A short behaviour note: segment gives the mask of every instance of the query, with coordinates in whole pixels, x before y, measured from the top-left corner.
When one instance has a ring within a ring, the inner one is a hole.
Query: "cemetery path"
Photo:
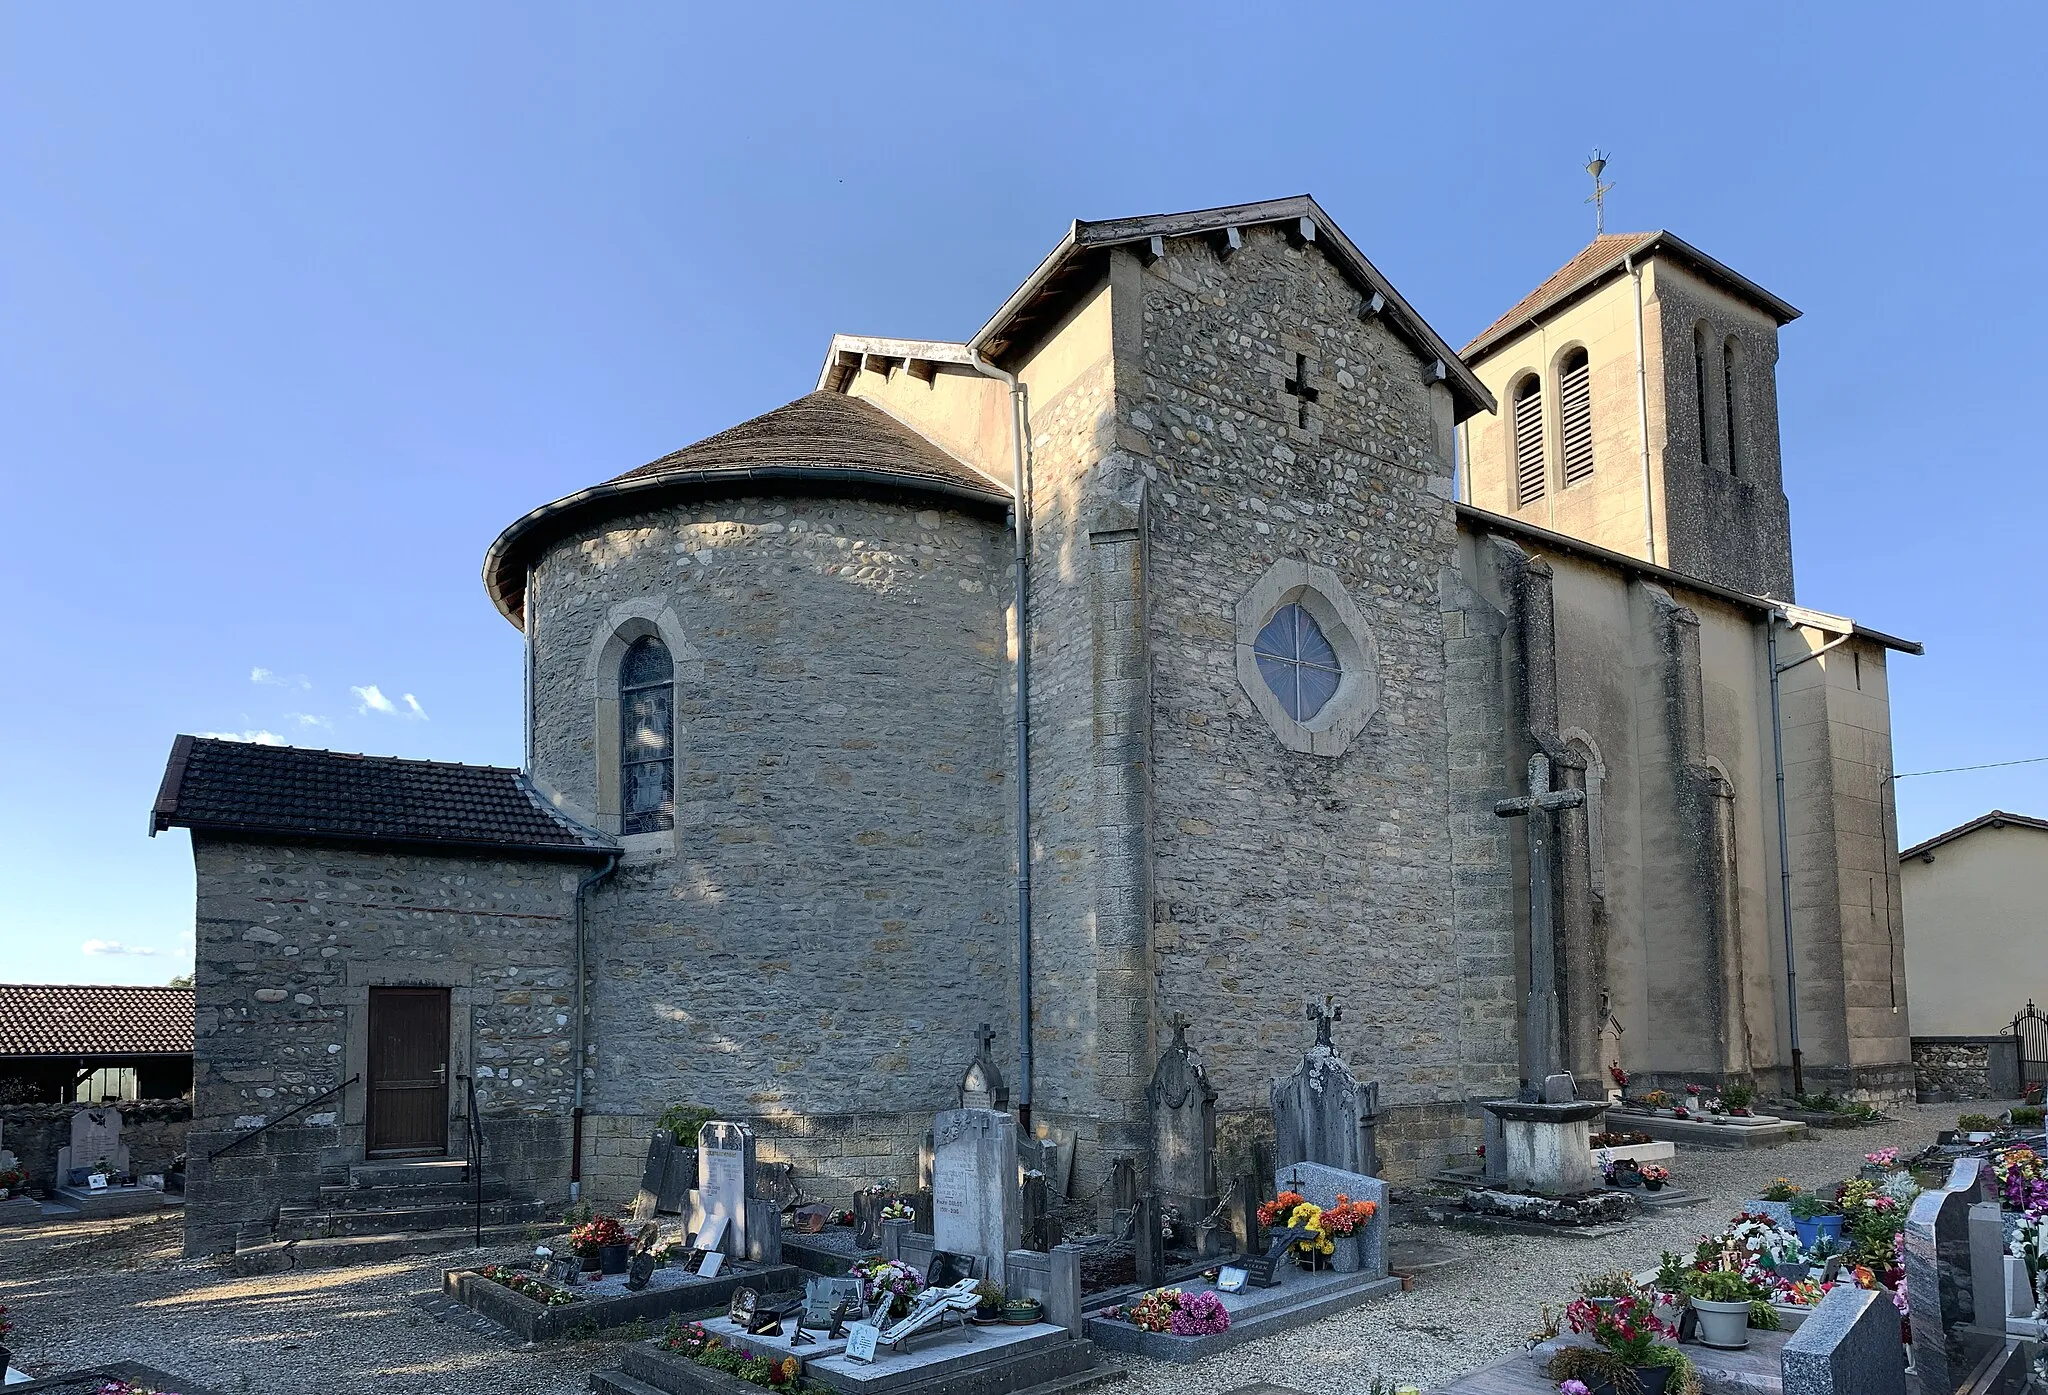
[[[179,1224],[173,1219],[49,1225],[0,1230],[0,1302],[9,1308],[17,1364],[43,1374],[123,1358],[149,1363],[224,1392],[282,1389],[324,1395],[372,1389],[397,1395],[568,1395],[585,1390],[588,1373],[617,1365],[618,1343],[591,1341],[524,1350],[436,1322],[411,1304],[411,1295],[439,1289],[441,1268],[459,1258],[428,1256],[348,1269],[236,1278],[205,1261],[178,1261]],[[1482,1235],[1395,1225],[1393,1243],[1417,1241],[1433,1253],[1414,1289],[1190,1366],[1132,1360],[1132,1392],[1212,1395],[1268,1380],[1306,1395],[1366,1395],[1374,1376],[1436,1385],[1526,1345],[1546,1302],[1556,1312],[1587,1274],[1654,1265],[1660,1249],[1686,1247],[1780,1174],[1811,1188],[1853,1174],[1865,1153],[1890,1144],[1915,1153],[1955,1119],[1958,1105],[1897,1107],[1898,1123],[1823,1133],[1797,1144],[1736,1154],[1681,1148],[1674,1182],[1706,1196],[1704,1204],[1650,1215],[1624,1232],[1601,1239]],[[481,1259],[517,1259],[510,1249]]]
[[[1527,1346],[1542,1322],[1543,1304],[1557,1315],[1582,1279],[1612,1270],[1654,1268],[1662,1249],[1687,1250],[1773,1179],[1782,1175],[1809,1189],[1854,1175],[1867,1153],[1893,1144],[1908,1156],[1930,1144],[1937,1129],[1954,1126],[1958,1111],[1998,1106],[1949,1104],[1891,1107],[1896,1122],[1861,1129],[1816,1131],[1806,1141],[1752,1151],[1724,1152],[1682,1146],[1673,1167],[1675,1185],[1706,1196],[1702,1204],[1650,1213],[1624,1231],[1601,1239],[1472,1233],[1426,1226],[1391,1226],[1390,1244],[1427,1246],[1433,1264],[1415,1280],[1415,1288],[1276,1336],[1262,1338],[1193,1366],[1138,1360],[1130,1362],[1132,1394],[1217,1395],[1264,1381],[1308,1395],[1369,1395],[1375,1375],[1389,1387],[1403,1381],[1434,1387]]]

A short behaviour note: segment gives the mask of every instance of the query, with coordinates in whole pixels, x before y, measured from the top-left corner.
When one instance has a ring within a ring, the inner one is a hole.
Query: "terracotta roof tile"
[[[1506,329],[1530,318],[1569,289],[1621,259],[1638,245],[1658,237],[1657,233],[1625,233],[1600,235],[1461,349],[1461,356],[1467,356],[1488,343]]]
[[[179,735],[152,816],[152,832],[175,826],[219,832],[257,833],[323,839],[597,853],[615,847],[607,838],[548,807],[517,769],[400,759]]]
[[[0,1057],[43,1056],[190,1054],[194,1048],[194,991],[189,988],[109,986],[0,984]]]

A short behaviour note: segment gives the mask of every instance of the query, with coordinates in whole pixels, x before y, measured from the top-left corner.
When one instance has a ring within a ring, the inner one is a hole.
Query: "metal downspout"
[[[585,973],[586,957],[585,934],[585,898],[588,891],[618,868],[620,854],[614,853],[608,856],[604,864],[581,879],[576,887],[573,912],[575,967],[574,1002],[574,1070],[570,1199],[573,1204],[580,1196],[586,1061]]]
[[[1652,474],[1647,401],[1647,378],[1641,270],[1636,266],[1632,255],[1624,259],[1624,264],[1633,281],[1635,350],[1637,363],[1639,433],[1644,507],[1646,561],[1657,564],[1652,491]]]
[[[1031,1123],[1033,1066],[1029,734],[1029,657],[1027,461],[1029,438],[1028,392],[1018,376],[995,367],[970,348],[969,359],[978,372],[1008,385],[1012,410],[1013,460],[1013,588],[1015,601],[1017,646],[1015,705],[1016,860],[1017,868],[1019,1078],[1017,1084],[1019,1130],[1029,1136]]]

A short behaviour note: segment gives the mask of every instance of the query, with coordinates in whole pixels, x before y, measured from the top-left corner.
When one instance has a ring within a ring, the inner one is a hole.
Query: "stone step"
[[[340,1267],[372,1263],[411,1256],[473,1250],[477,1243],[472,1228],[466,1226],[453,1229],[276,1242],[238,1249],[228,1265],[236,1274],[266,1274],[289,1270]],[[527,1223],[500,1225],[485,1224],[482,1238],[485,1249],[524,1242]]]
[[[478,1188],[466,1180],[395,1186],[323,1186],[319,1192],[319,1207],[328,1210],[354,1210],[460,1204],[474,1202]],[[505,1199],[511,1190],[504,1181],[486,1175],[481,1190],[484,1203]]]
[[[349,1184],[355,1187],[395,1187],[464,1182],[468,1180],[468,1163],[464,1158],[433,1157],[422,1159],[372,1161],[351,1165],[348,1169]],[[486,1177],[492,1170],[486,1166]]]
[[[325,1211],[315,1208],[286,1208],[280,1212],[275,1236],[280,1240],[299,1240],[457,1229],[472,1224],[477,1209],[469,1205],[450,1204],[386,1209]],[[502,1200],[483,1204],[482,1213],[486,1227],[537,1222],[547,1215],[548,1208],[544,1202]]]
[[[619,1370],[595,1372],[588,1377],[589,1389],[599,1395],[665,1395],[659,1389],[634,1378]]]

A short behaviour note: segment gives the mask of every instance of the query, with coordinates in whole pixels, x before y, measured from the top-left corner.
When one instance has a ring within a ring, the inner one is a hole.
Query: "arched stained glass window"
[[[1259,633],[1252,648],[1261,676],[1279,700],[1288,716],[1299,723],[1312,719],[1335,695],[1342,677],[1342,668],[1335,650],[1312,615],[1298,603],[1282,606]]]
[[[673,665],[668,651],[661,641],[650,636],[634,641],[621,661],[619,677],[621,751],[620,756],[622,833],[633,834],[670,829],[674,826]]]

